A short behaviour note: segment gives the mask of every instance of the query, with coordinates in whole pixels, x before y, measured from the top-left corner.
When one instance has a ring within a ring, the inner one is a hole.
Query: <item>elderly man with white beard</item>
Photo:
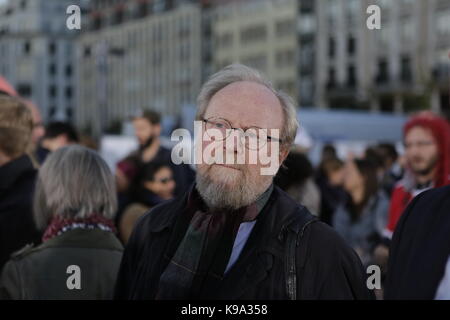
[[[226,67],[211,77],[204,85],[198,97],[197,121],[202,121],[201,146],[205,149],[212,146],[211,159],[204,159],[197,164],[196,182],[184,197],[168,201],[154,208],[138,222],[125,250],[116,285],[116,299],[131,299],[182,300],[189,299],[244,300],[266,299],[370,299],[374,296],[366,287],[366,275],[358,257],[331,228],[316,220],[308,211],[273,184],[273,178],[280,165],[287,156],[298,127],[294,105],[289,96],[275,89],[257,70],[236,64]],[[262,170],[269,165],[260,159],[262,150],[276,158],[276,170],[268,174]],[[228,161],[214,161],[221,157]],[[258,159],[251,159],[256,154]]]

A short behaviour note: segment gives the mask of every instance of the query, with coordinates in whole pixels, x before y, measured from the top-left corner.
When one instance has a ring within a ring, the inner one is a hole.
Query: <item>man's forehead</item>
[[[206,117],[215,116],[224,118],[233,122],[233,125],[246,126],[255,126],[263,128],[281,128],[282,124],[283,114],[280,102],[273,92],[263,85],[257,83],[245,81],[233,83],[221,89],[211,99],[205,114]]]

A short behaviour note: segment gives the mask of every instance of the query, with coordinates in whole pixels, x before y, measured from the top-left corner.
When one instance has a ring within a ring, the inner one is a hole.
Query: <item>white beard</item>
[[[197,170],[196,179],[196,186],[198,191],[208,207],[215,210],[219,209],[236,210],[254,203],[263,192],[269,187],[272,182],[272,177],[262,176],[266,179],[259,179],[256,181],[249,176],[248,172],[243,172],[244,168],[239,172],[232,169],[222,168],[214,168],[214,178],[211,178],[213,167],[209,167],[205,170]]]

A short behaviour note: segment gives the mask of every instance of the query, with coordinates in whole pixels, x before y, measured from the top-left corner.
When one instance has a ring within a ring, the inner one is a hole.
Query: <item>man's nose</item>
[[[226,152],[241,153],[244,151],[244,134],[242,130],[234,129],[226,139],[224,142],[224,146],[223,146]]]

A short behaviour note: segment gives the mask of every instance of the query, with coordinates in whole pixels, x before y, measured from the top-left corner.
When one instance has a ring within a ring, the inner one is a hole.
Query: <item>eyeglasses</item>
[[[242,133],[241,138],[244,137],[244,145],[247,149],[252,150],[258,150],[262,148],[269,141],[275,141],[281,144],[283,140],[276,138],[267,135],[267,129],[263,129],[256,127],[249,127],[245,129],[245,133],[242,128],[235,128],[226,120],[222,118],[210,118],[201,120],[205,123],[205,130],[209,137],[217,141],[224,141],[229,137],[232,130],[236,130]],[[221,139],[214,135],[210,135],[210,130],[213,129],[221,131]]]

